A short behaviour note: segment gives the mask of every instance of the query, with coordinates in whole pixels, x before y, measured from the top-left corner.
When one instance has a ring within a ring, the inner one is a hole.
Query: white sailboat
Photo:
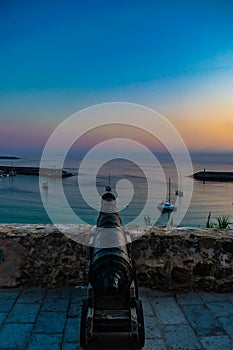
[[[171,182],[169,177],[168,192],[168,200],[162,202],[158,205],[158,209],[162,211],[163,212],[169,212],[173,211],[175,207],[171,202]]]

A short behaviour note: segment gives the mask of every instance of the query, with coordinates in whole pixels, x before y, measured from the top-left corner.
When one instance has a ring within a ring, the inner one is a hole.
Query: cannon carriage
[[[141,300],[138,299],[138,292],[135,267],[131,257],[131,244],[130,236],[124,232],[122,224],[116,205],[116,197],[111,193],[111,188],[107,185],[106,192],[102,197],[100,213],[97,221],[97,225],[90,238],[90,245],[89,252],[90,258],[88,275],[89,281],[87,297],[83,302],[80,329],[80,344],[83,348],[87,347],[90,341],[96,333],[126,333],[130,334],[133,348],[142,348],[145,342],[143,310]]]

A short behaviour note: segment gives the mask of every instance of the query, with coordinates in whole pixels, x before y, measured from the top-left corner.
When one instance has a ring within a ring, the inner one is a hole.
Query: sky
[[[60,0],[52,1],[0,0],[0,155],[11,155],[40,154],[48,138],[57,126],[70,115],[82,109],[96,104],[117,101],[141,104],[154,109],[167,118],[180,133],[191,152],[232,152],[233,148],[233,6],[232,0],[150,1],[100,1]]]

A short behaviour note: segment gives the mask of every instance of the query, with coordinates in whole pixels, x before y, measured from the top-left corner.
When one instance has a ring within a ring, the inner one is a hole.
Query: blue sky
[[[206,119],[206,128],[214,113],[213,131],[208,140],[211,149],[215,150],[216,144],[215,133],[218,128],[218,122],[224,122],[228,131],[232,113],[233,71],[233,4],[231,0],[215,1],[58,1],[0,1],[0,117],[2,121],[4,136],[0,142],[0,149],[7,151],[7,139],[15,137],[11,152],[24,151],[27,146],[27,132],[30,132],[30,141],[35,140],[34,150],[41,148],[49,134],[62,120],[79,109],[93,104],[112,101],[125,101],[139,103],[154,108],[165,115],[181,132],[191,149],[198,150],[198,146],[190,133],[190,121]],[[231,139],[221,145],[223,150],[229,150],[231,146]]]

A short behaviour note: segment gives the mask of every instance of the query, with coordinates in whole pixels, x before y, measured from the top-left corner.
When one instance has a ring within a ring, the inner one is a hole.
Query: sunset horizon
[[[185,142],[190,152],[232,152],[233,121],[232,117],[233,103],[233,40],[231,34],[233,30],[232,18],[233,6],[228,2],[207,1],[187,3],[183,1],[149,2],[145,4],[137,2],[114,5],[107,2],[101,7],[92,2],[86,4],[73,1],[68,5],[63,1],[58,3],[50,2],[31,3],[24,1],[19,5],[11,3],[1,5],[0,22],[1,35],[0,82],[0,106],[1,127],[0,154],[23,154],[27,152],[34,154],[40,154],[52,132],[71,114],[94,105],[109,102],[122,102],[135,103],[153,109],[163,115],[177,130]]]

